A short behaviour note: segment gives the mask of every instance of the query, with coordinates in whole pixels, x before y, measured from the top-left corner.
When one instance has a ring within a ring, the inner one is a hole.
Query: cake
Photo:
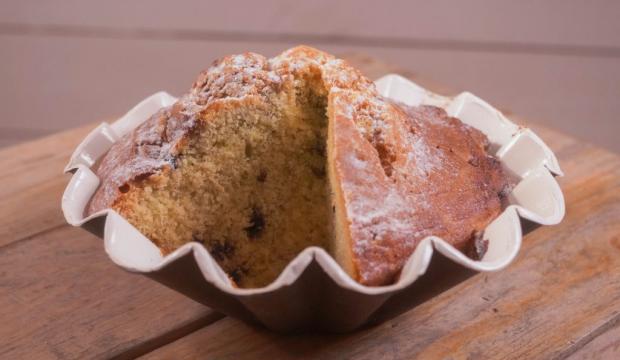
[[[448,115],[443,109],[431,106],[410,107],[381,97],[372,82],[342,60],[312,48],[299,45],[271,59],[252,53],[225,57],[200,74],[190,91],[169,107],[163,108],[113,145],[95,170],[101,182],[86,211],[90,214],[109,208],[114,209],[159,247],[164,255],[191,241],[202,243],[237,286],[247,288],[267,286],[299,252],[312,245],[326,249],[352,278],[366,286],[386,285],[396,281],[404,264],[422,239],[434,234],[475,259],[486,252],[483,230],[501,211],[510,183],[498,160],[487,153],[488,140],[481,132]]]

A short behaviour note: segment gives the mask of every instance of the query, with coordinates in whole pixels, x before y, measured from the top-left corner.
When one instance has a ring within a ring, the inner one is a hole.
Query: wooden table
[[[620,156],[512,116],[516,121],[532,127],[556,153],[567,176],[559,179],[567,201],[566,219],[558,226],[539,228],[525,237],[521,253],[513,264],[501,272],[477,275],[406,313],[383,324],[346,335],[320,334],[285,336],[249,326],[208,309],[144,277],[124,272],[109,261],[103,250],[102,241],[86,232],[66,225],[60,210],[60,197],[69,178],[61,172],[75,146],[94,125],[71,130],[0,151],[0,275],[0,359],[55,358],[61,359],[112,358],[192,359],[198,357],[220,359],[275,359],[297,357],[376,359],[421,358],[485,359],[490,358],[620,358]],[[354,62],[373,78],[390,69],[367,58],[354,57]]]

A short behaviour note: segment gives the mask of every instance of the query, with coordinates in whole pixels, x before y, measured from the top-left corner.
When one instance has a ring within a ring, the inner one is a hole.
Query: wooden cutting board
[[[566,198],[567,209],[566,218],[560,225],[539,228],[525,237],[521,253],[513,264],[503,271],[477,275],[406,313],[383,324],[346,335],[311,334],[283,336],[227,318],[143,277],[123,272],[108,260],[100,240],[84,231],[66,226],[60,210],[60,199],[68,178],[61,172],[73,149],[95,124],[57,134],[0,151],[0,282],[0,358],[131,358],[141,355],[151,358],[177,359],[202,357],[223,359],[308,357],[372,359],[383,358],[544,358],[620,358],[620,156],[512,116],[515,121],[533,128],[555,152],[566,175],[560,182]],[[372,78],[395,70],[367,57],[351,56],[351,60]],[[437,92],[448,93],[445,88],[430,87]]]

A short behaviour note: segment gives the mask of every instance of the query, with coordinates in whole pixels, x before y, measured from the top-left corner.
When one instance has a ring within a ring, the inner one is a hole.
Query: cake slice
[[[378,94],[373,83],[343,61],[315,49],[300,46],[271,59],[252,53],[226,57],[214,63],[173,106],[163,109],[118,141],[105,155],[96,171],[102,182],[88,207],[88,214],[112,207],[156,244],[166,254],[191,241],[201,242],[239,287],[260,287],[271,283],[297,254],[310,245],[324,247],[353,278],[364,285],[388,285],[397,279],[404,263],[424,237],[435,234],[462,250],[480,257],[485,250],[479,234],[499,214],[509,183],[498,161],[487,153],[487,137],[435,107],[409,107],[389,101]]]

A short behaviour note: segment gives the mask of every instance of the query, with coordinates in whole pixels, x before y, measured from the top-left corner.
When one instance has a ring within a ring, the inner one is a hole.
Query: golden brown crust
[[[394,281],[408,258],[421,240],[430,235],[437,235],[463,251],[501,210],[501,197],[508,184],[498,161],[486,153],[486,138],[478,131],[447,115],[443,109],[428,106],[412,107],[388,103],[380,125],[367,126],[368,131],[360,131],[360,119],[341,111],[334,119],[334,159],[336,171],[343,195],[352,239],[353,260],[360,282],[367,285],[384,285]],[[334,104],[356,104],[352,97],[335,98]]]
[[[288,50],[271,60],[252,53],[225,57],[200,75],[190,91],[171,107],[164,109],[115,144],[96,171],[102,182],[87,211],[92,213],[122,202],[123,192],[132,182],[149,181],[166,169],[174,170],[175,156],[186,146],[184,140],[210,110],[253,97],[260,97],[268,102],[273,95],[288,91],[302,78],[318,78],[330,105],[331,153],[332,164],[330,174],[337,185],[340,203],[351,244],[352,269],[347,269],[355,279],[366,285],[381,285],[393,282],[420,240],[429,235],[437,235],[462,250],[501,210],[501,194],[507,183],[498,161],[486,154],[486,137],[478,131],[449,116],[441,109],[427,106],[412,108],[385,100],[376,91],[373,83],[343,61],[315,49],[302,46]]]

